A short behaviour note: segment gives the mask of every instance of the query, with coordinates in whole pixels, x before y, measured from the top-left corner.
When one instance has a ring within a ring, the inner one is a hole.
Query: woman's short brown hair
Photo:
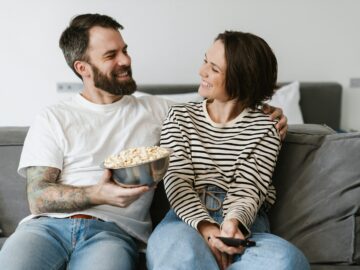
[[[219,40],[223,42],[225,49],[225,56],[227,67],[225,77],[225,88],[231,99],[236,98],[242,102],[244,106],[249,107],[254,109],[264,101],[268,99],[273,95],[277,79],[277,60],[272,50],[266,42],[261,38],[253,34],[234,31],[226,31],[217,36],[215,40]]]

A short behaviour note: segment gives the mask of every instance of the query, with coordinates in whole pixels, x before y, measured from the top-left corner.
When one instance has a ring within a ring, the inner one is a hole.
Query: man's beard
[[[90,63],[93,71],[94,77],[94,83],[95,87],[99,88],[111,94],[116,95],[129,95],[133,94],[136,90],[137,86],[135,81],[132,77],[131,67],[127,66],[128,67],[120,67],[110,73],[110,78],[103,73],[94,65]],[[127,72],[129,79],[125,81],[118,81],[117,75],[122,73]]]

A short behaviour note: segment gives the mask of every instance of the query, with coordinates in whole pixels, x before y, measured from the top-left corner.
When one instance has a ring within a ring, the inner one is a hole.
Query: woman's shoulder
[[[190,118],[193,119],[197,119],[201,118],[202,113],[202,109],[201,102],[187,102],[189,103],[184,103],[172,105],[168,113],[168,119],[184,122],[188,121]]]

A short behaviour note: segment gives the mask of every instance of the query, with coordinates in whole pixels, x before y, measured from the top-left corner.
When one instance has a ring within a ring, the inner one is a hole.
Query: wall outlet
[[[58,82],[56,85],[57,92],[79,92],[83,89],[83,85],[82,83],[68,82]]]
[[[350,78],[350,88],[360,88],[360,78]]]

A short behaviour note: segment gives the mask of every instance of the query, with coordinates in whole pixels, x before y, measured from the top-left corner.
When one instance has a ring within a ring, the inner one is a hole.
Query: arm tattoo
[[[86,187],[78,187],[57,183],[60,173],[60,169],[49,167],[42,167],[29,167],[27,170],[27,192],[30,209],[33,214],[56,212],[71,212],[85,209],[90,207],[91,205],[90,199],[87,193]]]

